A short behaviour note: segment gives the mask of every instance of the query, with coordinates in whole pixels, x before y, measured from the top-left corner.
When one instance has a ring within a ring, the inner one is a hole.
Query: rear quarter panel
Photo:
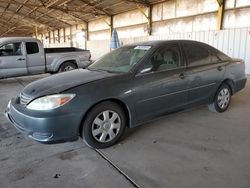
[[[238,88],[240,83],[244,85],[240,87],[245,87],[245,83],[247,78],[245,72],[245,64],[243,60],[239,59],[233,59],[229,61],[226,66],[226,70],[224,78],[224,80],[232,80],[234,85],[233,86],[233,93],[237,92],[239,90],[243,88]]]

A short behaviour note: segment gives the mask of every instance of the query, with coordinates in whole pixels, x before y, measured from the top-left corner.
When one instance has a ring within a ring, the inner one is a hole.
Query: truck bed
[[[62,47],[60,48],[44,48],[44,50],[46,54],[51,53],[58,53],[73,52],[77,52],[88,51],[90,50],[79,49],[81,48],[69,47]]]

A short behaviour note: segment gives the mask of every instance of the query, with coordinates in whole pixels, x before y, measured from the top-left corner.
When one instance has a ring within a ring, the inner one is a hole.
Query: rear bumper
[[[245,78],[235,81],[235,85],[234,92],[235,93],[245,88],[246,82],[247,82],[247,78]]]
[[[27,135],[32,139],[44,143],[55,143],[75,140],[78,139],[79,121],[79,117],[73,114],[62,114],[55,116],[44,116],[41,114],[33,114],[33,115],[26,113],[24,107],[20,105],[16,104],[15,99],[12,99],[9,103],[5,112],[5,116],[14,127],[19,131]]]

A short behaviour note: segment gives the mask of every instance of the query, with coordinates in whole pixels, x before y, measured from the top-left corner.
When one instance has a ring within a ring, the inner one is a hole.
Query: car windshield
[[[119,72],[126,73],[130,71],[134,65],[138,63],[140,59],[142,59],[149,50],[152,46],[147,46],[140,45],[136,46],[127,46],[119,48],[105,55],[88,67],[91,70],[102,70],[112,72]]]

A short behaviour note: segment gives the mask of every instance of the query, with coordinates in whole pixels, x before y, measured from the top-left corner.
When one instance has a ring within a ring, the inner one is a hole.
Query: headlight
[[[41,97],[37,99],[36,99],[29,104],[27,106],[28,109],[35,110],[51,110],[59,107],[64,105],[69,102],[69,101],[75,97],[75,94],[54,94],[56,95],[52,95]]]

